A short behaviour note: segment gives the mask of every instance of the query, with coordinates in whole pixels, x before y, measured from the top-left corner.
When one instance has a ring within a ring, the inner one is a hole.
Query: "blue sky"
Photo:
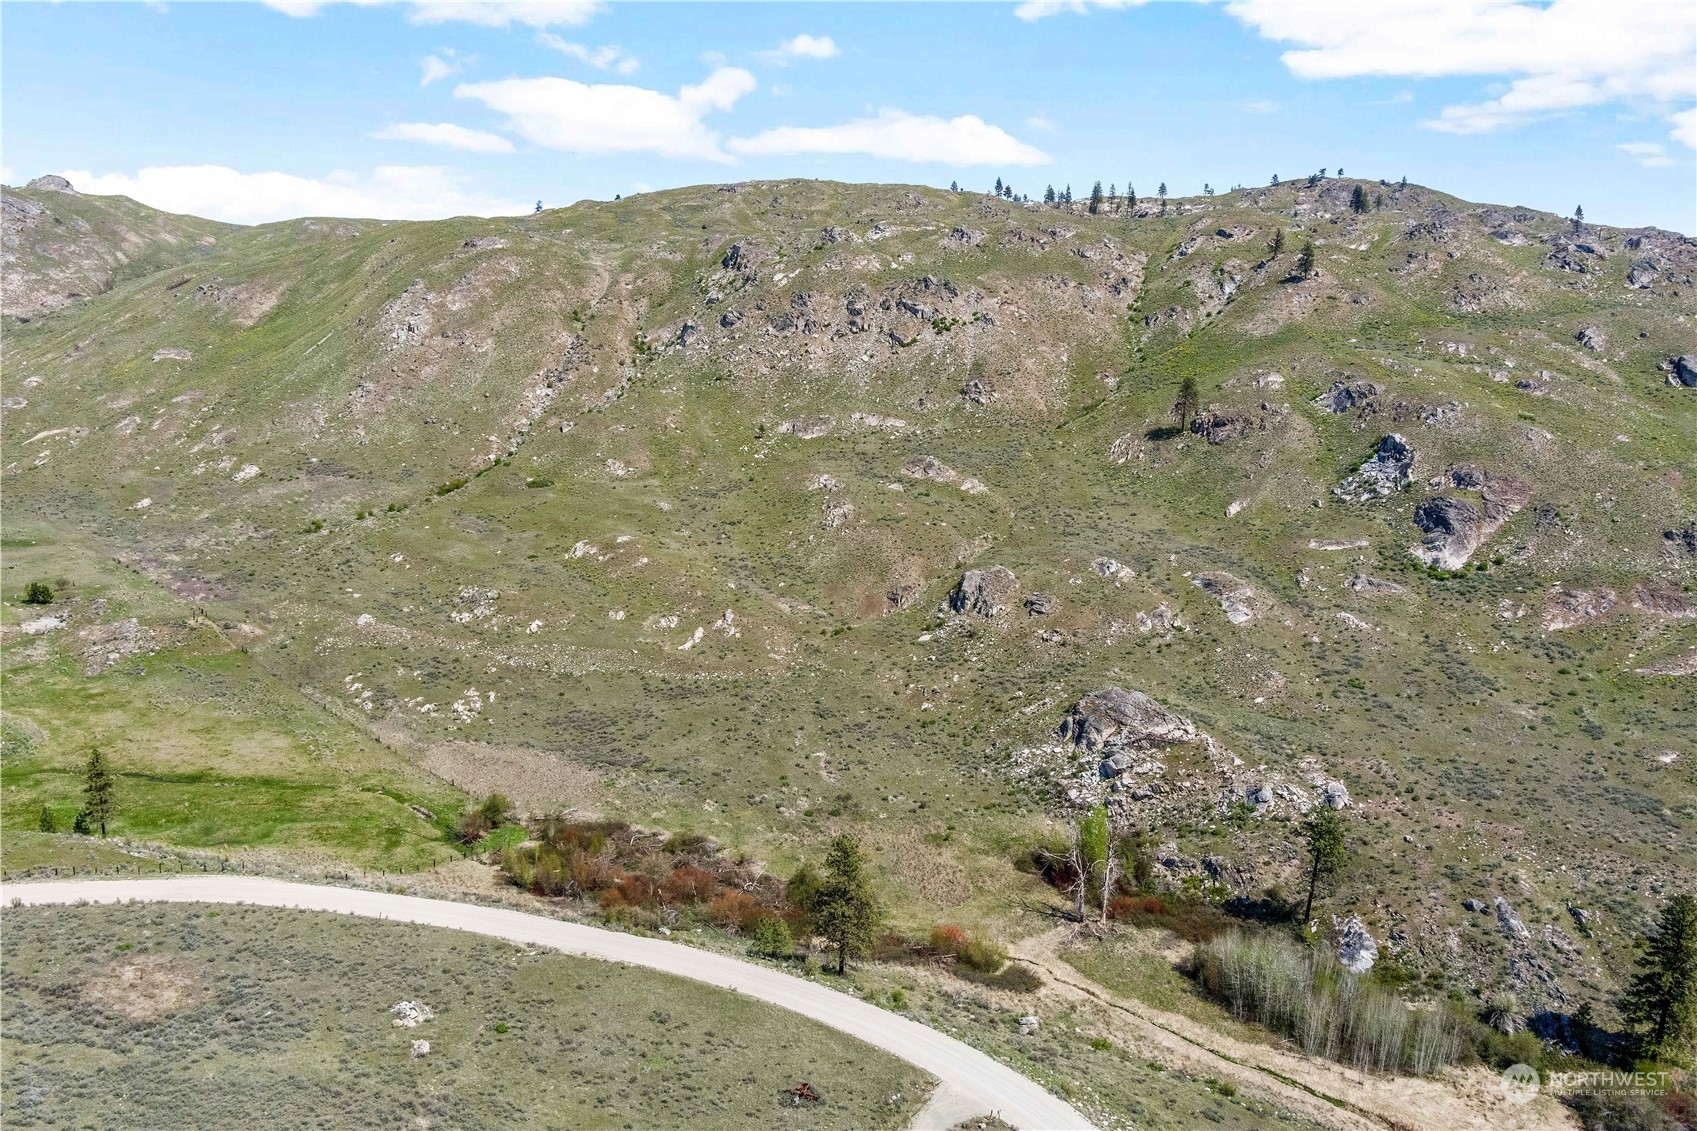
[[[277,4],[5,4],[0,52],[0,178],[11,184],[49,171],[67,174],[85,191],[122,192],[159,207],[247,223],[315,213],[410,218],[513,211],[694,183],[798,176],[987,188],[998,176],[1036,197],[1048,183],[1084,192],[1095,178],[1149,194],[1164,180],[1176,196],[1340,167],[1350,176],[1407,177],[1472,199],[1569,212],[1580,203],[1592,221],[1697,231],[1697,5],[1682,2],[1488,3],[1417,0],[1141,4],[1093,0],[1016,4],[365,4],[278,0]]]

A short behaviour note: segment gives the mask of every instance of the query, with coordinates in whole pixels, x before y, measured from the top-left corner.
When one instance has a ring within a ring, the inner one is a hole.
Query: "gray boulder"
[[[1512,938],[1527,939],[1531,937],[1529,931],[1520,918],[1516,915],[1511,906],[1503,897],[1498,896],[1494,898],[1495,911],[1498,923],[1505,934]]]
[[[700,333],[700,327],[695,321],[687,320],[682,324],[677,337],[677,342],[679,346],[687,347]]]
[[[1010,570],[998,565],[984,570],[970,570],[964,574],[950,598],[950,608],[957,613],[971,612],[983,617],[992,617],[1008,610],[1017,596],[1019,587],[1016,577]]]
[[[1250,788],[1246,791],[1246,801],[1258,807],[1272,804],[1274,800],[1274,793],[1271,787],[1265,784],[1261,784]]]
[[[1029,615],[1036,616],[1050,615],[1058,611],[1060,606],[1058,599],[1049,594],[1037,592],[1032,594],[1025,600],[1024,605]]]
[[[1607,347],[1607,338],[1604,332],[1595,326],[1586,326],[1581,328],[1575,336],[1582,346],[1595,352],[1600,352]]]
[[[1116,751],[1123,747],[1188,742],[1197,738],[1197,730],[1190,720],[1169,710],[1140,692],[1109,687],[1083,696],[1070,714],[1059,726],[1057,733],[1062,740],[1091,751],[1108,748]]]
[[[1670,369],[1669,384],[1678,384],[1687,387],[1697,387],[1697,355],[1682,355],[1676,358],[1671,359]]]
[[[1341,782],[1329,781],[1321,789],[1321,800],[1329,809],[1342,809],[1352,804],[1347,788]]]
[[[1376,962],[1378,945],[1358,915],[1351,914],[1336,930],[1334,940],[1340,962],[1350,973],[1359,975],[1368,972]]]
[[[1487,904],[1476,898],[1470,898],[1463,901],[1463,906],[1465,910],[1471,913],[1479,913],[1487,910]]]

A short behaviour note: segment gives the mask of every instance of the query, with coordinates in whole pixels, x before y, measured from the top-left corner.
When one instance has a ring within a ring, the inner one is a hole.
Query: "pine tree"
[[[1172,415],[1178,421],[1180,433],[1186,429],[1191,418],[1196,412],[1200,404],[1199,389],[1194,377],[1186,376],[1182,382],[1176,399],[1172,408]]]
[[[1215,195],[1211,185],[1205,182],[1204,187],[1204,196],[1211,197]]]
[[[1270,258],[1275,258],[1282,252],[1285,242],[1285,234],[1282,228],[1276,228],[1268,244]]]
[[[1070,187],[1070,183],[1068,183],[1063,192],[1063,202],[1069,205],[1073,202],[1073,195]]]
[[[1336,172],[1336,177],[1341,178],[1345,176],[1344,171],[1342,167],[1339,167]]]
[[[1295,274],[1300,279],[1307,279],[1313,274],[1315,263],[1315,255],[1314,246],[1311,240],[1306,240],[1299,252],[1295,268]]]
[[[38,831],[45,833],[54,833],[58,832],[57,820],[54,813],[47,805],[43,804],[40,808],[38,819]]]
[[[1089,200],[1088,211],[1092,214],[1096,214],[1100,211],[1104,198],[1104,192],[1099,180],[1094,183]]]
[[[1126,206],[1129,211],[1136,207],[1137,199],[1133,185],[1128,181],[1126,188]]]
[[[541,200],[537,200],[534,207],[533,212],[537,214],[541,213],[543,210],[543,203]]]
[[[1168,190],[1164,181],[1159,184],[1157,191],[1158,196],[1164,204],[1168,194]]]
[[[950,191],[957,193],[960,191],[959,187],[958,180],[952,180],[951,182]]]
[[[1661,912],[1655,932],[1638,962],[1638,970],[1622,1002],[1622,1013],[1631,1024],[1648,1027],[1639,1036],[1644,1053],[1654,1059],[1690,1064],[1697,1053],[1697,898],[1688,893],[1675,896]]]
[[[1321,805],[1316,808],[1301,826],[1309,855],[1309,884],[1302,917],[1302,923],[1308,923],[1318,887],[1340,870],[1345,860],[1345,822],[1339,811]]]
[[[1356,184],[1352,190],[1350,204],[1351,210],[1356,213],[1365,213],[1368,209],[1368,204],[1365,192],[1361,184]]]
[[[1271,185],[1276,187],[1281,182],[1279,177],[1276,173],[1271,176],[1270,183]]]
[[[1003,191],[1003,180],[998,176],[994,184],[993,194],[1000,197]]]
[[[89,827],[98,826],[100,837],[105,837],[107,833],[107,823],[113,811],[113,781],[104,754],[97,748],[93,748],[86,766],[84,791],[85,801],[84,812]]]
[[[1572,220],[1573,229],[1576,231],[1580,230],[1584,222],[1584,212],[1582,206],[1576,206]]]
[[[1112,182],[1110,182],[1107,192],[1107,196],[1109,200],[1117,199],[1117,186]]]
[[[1050,185],[1046,187],[1044,198],[1044,202],[1050,204],[1056,203],[1057,197],[1055,190]]]
[[[869,952],[879,923],[878,907],[866,872],[866,861],[857,842],[847,834],[837,836],[832,842],[826,857],[826,876],[815,902],[815,919],[818,931],[837,949],[837,973],[844,974],[849,957],[859,957]]]

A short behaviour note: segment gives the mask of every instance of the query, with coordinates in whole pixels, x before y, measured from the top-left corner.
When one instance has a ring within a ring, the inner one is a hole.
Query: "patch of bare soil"
[[[84,986],[81,992],[83,999],[103,1012],[135,1021],[155,1021],[194,1005],[205,999],[207,991],[198,974],[182,961],[154,955],[142,955],[115,961]]]
[[[521,813],[538,814],[574,809],[584,814],[594,814],[604,784],[599,772],[561,755],[519,745],[448,742],[415,747],[414,758],[422,768],[476,797],[498,792],[510,798]]]

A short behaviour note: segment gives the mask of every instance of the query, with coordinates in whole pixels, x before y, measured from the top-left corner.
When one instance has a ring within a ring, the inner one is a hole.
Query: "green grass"
[[[683,980],[445,930],[308,912],[238,907],[138,906],[11,909],[7,916],[3,1049],[8,1067],[3,1088],[8,1127],[273,1125],[284,1110],[290,1123],[315,1126],[798,1128],[903,1127],[930,1086],[924,1074],[887,1055],[784,1010]],[[124,1015],[122,1002],[98,995],[124,965],[185,988],[178,1008],[145,1020]],[[437,1015],[414,1028],[394,1028],[389,1009],[401,1000],[422,1002]],[[807,1079],[826,1099],[799,1111],[786,1105],[783,1090]],[[408,1059],[413,1039],[429,1040],[428,1056]]]

